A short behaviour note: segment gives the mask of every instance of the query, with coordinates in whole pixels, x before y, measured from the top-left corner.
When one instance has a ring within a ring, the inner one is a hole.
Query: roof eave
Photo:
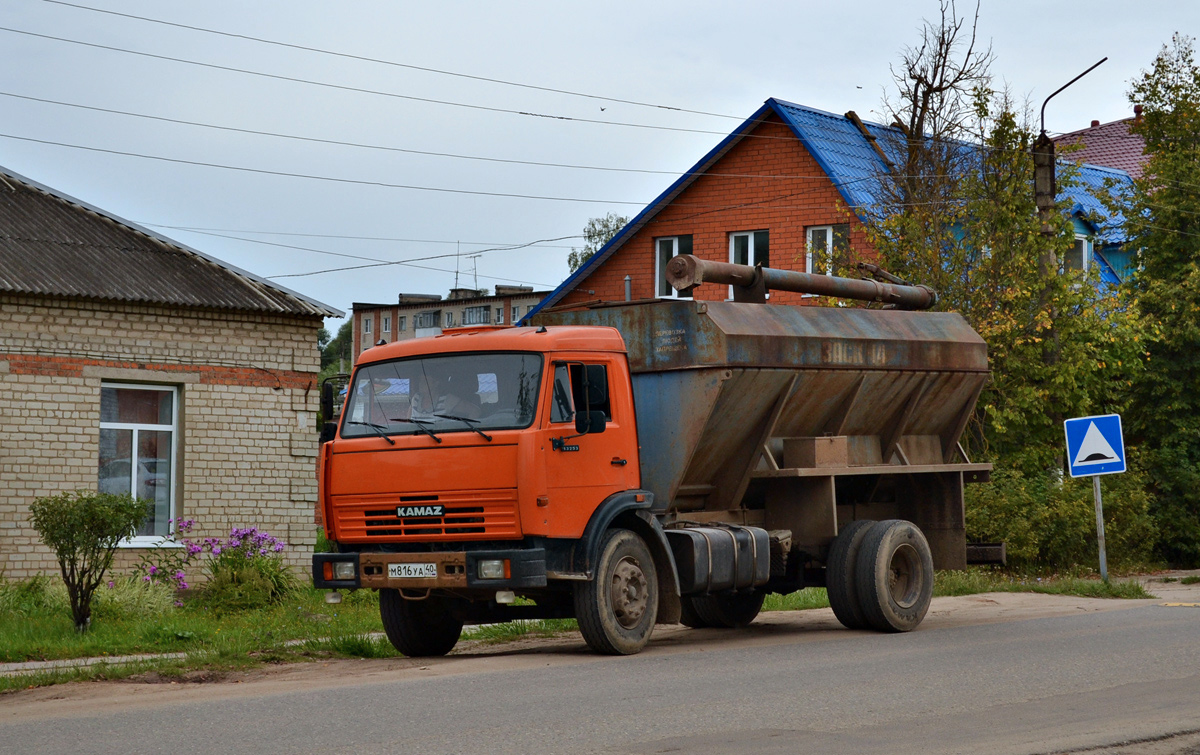
[[[546,297],[529,313],[519,321],[524,322],[542,310],[555,305],[606,260],[622,247],[625,242],[642,228],[667,204],[681,193],[755,127],[771,112],[777,112],[772,105],[773,99],[769,100],[727,136],[632,219],[607,243]]]

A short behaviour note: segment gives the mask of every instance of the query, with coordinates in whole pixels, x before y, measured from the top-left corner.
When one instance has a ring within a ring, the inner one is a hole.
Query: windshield
[[[341,436],[345,438],[396,434],[465,432],[525,428],[533,422],[543,361],[541,355],[514,353],[473,353],[409,359],[363,366],[355,374],[343,413]]]

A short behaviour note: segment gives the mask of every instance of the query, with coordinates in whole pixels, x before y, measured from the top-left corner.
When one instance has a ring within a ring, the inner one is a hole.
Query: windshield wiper
[[[375,430],[377,434],[390,444],[395,446],[395,441],[384,432],[387,427],[370,422],[356,421],[348,421],[347,424],[367,426]]]
[[[400,421],[406,421],[413,424],[423,433],[434,439],[438,443],[442,443],[442,439],[435,434],[424,425],[432,423],[426,421],[409,418],[409,419]]]
[[[483,437],[486,441],[492,442],[492,437],[473,425],[479,420],[475,420],[465,417],[445,414],[435,413],[434,416],[447,419],[460,421],[467,425],[469,429]]]

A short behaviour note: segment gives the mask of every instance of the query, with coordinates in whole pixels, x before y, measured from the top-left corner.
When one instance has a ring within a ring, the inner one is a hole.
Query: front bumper
[[[392,588],[397,589],[448,589],[509,590],[547,586],[546,559],[544,548],[466,551],[401,553],[322,553],[313,555],[313,584],[318,589]],[[412,564],[434,564],[436,577],[389,577],[389,564]],[[495,579],[481,579],[478,575],[478,563],[481,559],[506,561],[506,577]],[[355,578],[351,580],[330,579],[326,575],[326,564],[353,562]]]

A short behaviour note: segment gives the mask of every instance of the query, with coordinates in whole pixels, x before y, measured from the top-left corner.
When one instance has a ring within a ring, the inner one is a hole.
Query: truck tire
[[[630,530],[610,529],[603,538],[593,580],[576,583],[574,597],[576,617],[585,642],[596,652],[613,655],[638,653],[647,643],[657,618],[658,586],[656,571],[650,551],[641,538]]]
[[[400,595],[398,589],[379,589],[381,619],[388,639],[399,652],[410,657],[444,656],[457,644],[464,624],[452,614],[449,600],[441,596],[431,595],[421,600],[407,600]]]
[[[692,599],[695,612],[707,626],[725,628],[739,628],[750,624],[760,612],[766,595],[762,590],[751,592],[742,592],[732,595],[707,595],[697,596]]]
[[[861,544],[856,565],[858,593],[864,615],[872,628],[887,632],[906,632],[915,629],[923,619],[931,602],[934,579],[934,572],[930,548],[924,536],[915,524],[903,520],[886,520],[873,525],[867,532]]]
[[[857,520],[852,522],[839,533],[830,548],[826,568],[826,583],[829,602],[835,616],[842,625],[850,629],[864,629],[870,627],[860,601],[856,580],[856,565],[860,547],[868,529],[876,523],[872,520]]]

